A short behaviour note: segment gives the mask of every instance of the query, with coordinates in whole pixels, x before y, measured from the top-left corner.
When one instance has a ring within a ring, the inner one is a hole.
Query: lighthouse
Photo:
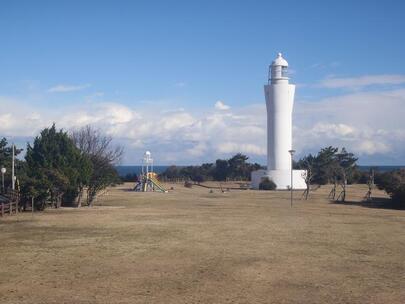
[[[252,188],[258,188],[261,181],[267,177],[275,183],[278,189],[289,189],[292,185],[294,189],[305,189],[305,170],[291,170],[291,156],[290,152],[292,149],[292,118],[295,90],[295,85],[289,83],[288,70],[288,63],[279,52],[276,58],[269,67],[268,82],[264,86],[264,90],[267,112],[267,170],[260,170],[252,172]],[[291,174],[293,174],[293,186],[291,183]]]

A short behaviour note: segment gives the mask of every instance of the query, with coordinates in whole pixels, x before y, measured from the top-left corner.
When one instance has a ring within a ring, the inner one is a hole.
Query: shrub
[[[263,179],[259,185],[259,190],[274,190],[276,189],[276,185],[273,181],[266,177],[266,178]]]
[[[184,184],[184,187],[188,188],[192,188],[192,183],[188,181],[187,180]]]
[[[375,175],[375,181],[379,189],[384,190],[390,195],[393,201],[396,205],[396,207],[403,209],[405,208],[405,169],[396,171],[384,173]]]
[[[138,177],[136,173],[127,173],[125,176],[121,177],[120,178],[122,182],[138,182]]]
[[[203,175],[197,174],[192,180],[197,183],[199,184],[205,181],[205,179]]]

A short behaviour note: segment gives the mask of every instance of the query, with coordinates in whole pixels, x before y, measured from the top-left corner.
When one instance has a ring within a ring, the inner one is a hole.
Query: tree
[[[106,188],[119,182],[119,177],[117,172],[113,164],[107,162],[105,158],[92,156],[90,154],[90,159],[93,165],[93,170],[92,170],[89,182],[87,189],[87,202],[88,206],[92,206],[97,193]]]
[[[205,180],[212,180],[213,176],[214,164],[212,163],[203,163],[200,167],[200,172],[202,176],[203,176]]]
[[[177,179],[181,178],[180,170],[177,166],[173,165],[171,166],[169,166],[165,171],[160,174],[161,177],[169,179]]]
[[[85,156],[91,161],[92,169],[87,190],[87,203],[91,206],[98,192],[113,184],[117,183],[119,180],[118,174],[114,166],[120,161],[123,155],[123,147],[118,145],[113,145],[112,141],[113,141],[112,137],[104,134],[98,129],[95,129],[89,125],[71,133],[71,138],[73,142],[80,151]]]
[[[236,179],[244,179],[248,170],[248,167],[247,162],[248,158],[247,156],[240,153],[238,153],[232,157],[228,160],[229,168],[229,174],[231,178]]]
[[[217,181],[225,181],[228,176],[229,166],[229,165],[227,160],[217,159],[216,161],[215,168],[213,174],[214,179]]]
[[[375,172],[373,168],[370,168],[367,181],[368,190],[364,198],[367,201],[371,201],[372,199],[372,191],[374,187],[375,183]]]
[[[311,154],[309,154],[298,161],[296,165],[298,169],[302,169],[306,170],[306,174],[302,177],[305,179],[306,187],[306,189],[303,194],[303,195],[307,201],[309,194],[310,190],[310,186],[315,173],[315,171],[317,167],[318,161],[317,157],[316,157]]]
[[[252,171],[260,169],[260,165],[256,163],[247,163],[248,157],[240,153],[239,153],[227,160],[217,159],[215,165],[212,163],[204,163],[200,166],[188,166],[180,168],[173,166],[168,167],[164,172],[160,174],[161,177],[170,179],[177,178],[181,178],[191,180],[198,183],[207,180],[225,181],[229,178],[236,179],[249,180]]]
[[[297,162],[296,167],[300,169],[305,169],[308,173],[304,176],[307,188],[303,194],[307,200],[310,189],[310,184],[315,183],[321,185],[331,183],[333,183],[333,187],[328,197],[335,200],[337,187],[340,185],[342,190],[338,196],[338,199],[345,200],[346,196],[346,185],[350,182],[354,181],[359,175],[357,171],[356,164],[357,159],[352,152],[350,153],[343,147],[340,152],[338,148],[330,146],[322,149],[318,152],[316,156],[310,154],[302,158]]]
[[[37,203],[37,208],[42,209],[46,201],[56,202],[62,198],[70,201],[77,198],[81,192],[84,186],[88,184],[91,170],[91,164],[88,158],[82,155],[69,137],[67,133],[62,130],[57,131],[54,123],[52,127],[42,130],[39,136],[36,137],[32,146],[28,144],[25,158],[26,162],[26,173],[24,177],[23,188],[23,194],[26,198],[30,196],[35,198]]]
[[[343,203],[346,197],[346,187],[348,182],[348,178],[352,176],[355,169],[357,159],[353,153],[349,153],[343,146],[340,153],[335,153],[335,162],[338,166],[335,166],[335,174],[336,178],[340,183],[342,190],[338,197],[339,201],[339,197]]]
[[[185,178],[194,182],[199,183],[203,182],[207,177],[204,174],[203,170],[201,166],[188,166],[181,168],[180,173],[181,176]]]
[[[330,146],[320,150],[317,155],[314,163],[314,167],[313,182],[322,185],[327,184],[331,182],[335,182],[334,178],[337,165],[335,156],[339,149],[334,147]]]

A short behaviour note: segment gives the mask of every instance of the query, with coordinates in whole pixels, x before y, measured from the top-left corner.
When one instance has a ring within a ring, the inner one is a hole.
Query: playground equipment
[[[134,190],[140,192],[152,192],[156,191],[163,192],[168,192],[158,180],[157,175],[153,170],[153,159],[151,155],[150,151],[146,151],[143,158],[142,163],[142,171],[139,180],[135,186]]]

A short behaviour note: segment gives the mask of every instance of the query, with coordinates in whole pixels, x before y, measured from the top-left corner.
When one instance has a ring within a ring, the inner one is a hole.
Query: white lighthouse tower
[[[259,170],[252,173],[252,188],[259,188],[260,183],[263,178],[268,177],[277,185],[277,189],[289,189],[291,186],[291,157],[290,152],[292,149],[292,117],[295,89],[295,85],[289,83],[289,77],[287,77],[288,63],[283,57],[281,53],[278,53],[277,57],[272,63],[269,69],[268,83],[264,87],[267,111],[267,170]],[[306,170],[293,170],[293,189],[306,189],[305,178]]]

